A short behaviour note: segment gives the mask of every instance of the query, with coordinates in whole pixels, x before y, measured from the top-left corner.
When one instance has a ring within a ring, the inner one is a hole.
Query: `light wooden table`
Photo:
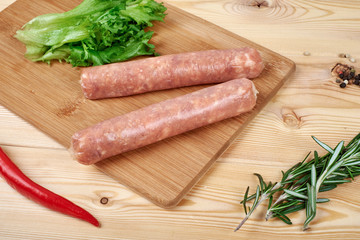
[[[353,85],[341,90],[330,76],[330,69],[337,61],[350,62],[337,56],[341,53],[351,54],[357,61],[354,65],[360,67],[360,1],[341,0],[315,1],[273,0],[256,2],[249,0],[189,0],[185,1],[167,0],[172,4],[292,59],[297,65],[297,71],[275,97],[253,121],[215,164],[202,180],[195,186],[178,207],[171,210],[161,209],[135,194],[94,168],[76,164],[70,157],[67,150],[0,105],[0,144],[9,155],[28,176],[40,184],[90,210],[102,222],[102,227],[98,229],[84,222],[48,210],[24,198],[0,179],[0,239],[192,239],[307,239],[360,239],[360,180],[340,186],[322,196],[330,198],[331,202],[319,205],[317,215],[309,231],[303,232],[302,225],[305,216],[303,212],[290,215],[294,224],[289,226],[278,220],[265,221],[262,216],[264,209],[253,215],[240,231],[233,233],[234,229],[244,216],[243,208],[239,203],[247,186],[256,187],[257,181],[254,172],[262,174],[266,180],[278,181],[281,175],[280,171],[285,170],[304,157],[309,151],[318,150],[324,153],[310,136],[314,135],[332,146],[341,140],[347,141],[360,132],[360,87]],[[10,4],[15,0],[1,0],[0,11]],[[102,196],[110,200],[105,206],[100,203]],[[311,56],[303,55],[307,51]]]

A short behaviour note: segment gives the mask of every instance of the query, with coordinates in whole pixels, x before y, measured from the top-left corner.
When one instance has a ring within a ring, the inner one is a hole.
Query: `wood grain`
[[[358,46],[360,36],[358,25],[360,21],[359,10],[360,12],[360,1],[350,1],[334,0],[324,1],[302,0],[231,0],[196,0],[198,1],[190,0],[186,1],[172,0],[169,2],[193,14],[209,21],[250,40],[254,41],[279,53],[284,54],[290,58],[297,55],[301,55],[305,51],[309,51],[314,56],[336,57],[340,53],[350,53],[360,62],[360,50]],[[268,6],[257,7],[253,2],[267,2]]]
[[[156,33],[152,41],[161,55],[165,54],[214,49],[234,48],[244,46],[252,46],[260,51],[265,63],[265,69],[260,77],[253,80],[259,92],[256,108],[251,112],[162,141],[97,163],[96,167],[128,187],[161,207],[169,208],[177,205],[185,195],[205,173],[236,137],[246,125],[275,94],[295,68],[293,62],[269,50],[174,7],[167,5],[166,23],[158,23],[151,29]],[[0,89],[2,96],[0,103],[27,121],[53,138],[65,147],[69,147],[71,136],[77,131],[109,118],[120,115],[147,105],[187,93],[205,86],[192,87],[162,91],[126,97],[93,101],[84,98],[80,89],[78,68],[73,68],[68,64],[53,63],[49,66],[43,63],[33,63],[24,58],[24,45],[12,37],[16,30],[35,16],[49,12],[59,12],[75,7],[78,2],[63,1],[61,7],[51,0],[34,3],[28,0],[19,0],[1,13],[0,17],[3,27],[1,31],[2,48],[0,62],[5,67],[1,79],[4,88]],[[22,66],[18,71],[16,66]]]
[[[269,11],[264,7],[246,7],[236,9],[240,1],[191,0],[182,1],[168,0],[174,5],[280,53],[296,62],[297,70],[277,94],[252,121],[206,174],[174,209],[164,211],[95,169],[79,165],[71,160],[65,148],[5,108],[0,106],[0,143],[19,166],[29,175],[40,183],[78,203],[98,217],[103,225],[101,229],[96,229],[86,223],[46,210],[22,197],[0,179],[0,238],[5,240],[42,239],[227,239],[284,239],[305,240],[342,239],[354,240],[360,238],[360,189],[359,178],[324,195],[332,200],[319,208],[318,214],[309,231],[303,233],[301,229],[305,213],[289,215],[294,224],[289,226],[277,220],[265,221],[261,211],[253,216],[241,230],[234,234],[233,230],[245,215],[239,203],[247,186],[254,188],[257,180],[253,173],[259,171],[268,181],[280,179],[280,170],[286,169],[301,159],[311,150],[321,150],[309,136],[314,135],[333,146],[340,140],[349,140],[360,131],[360,88],[352,86],[342,90],[333,82],[328,70],[338,61],[350,62],[337,57],[340,52],[350,53],[357,61],[354,65],[359,67],[360,51],[357,43],[360,38],[358,1],[282,1],[283,5],[277,7],[277,12],[266,17],[270,24],[254,20],[259,11]],[[313,18],[299,28],[295,19]],[[110,198],[108,206],[98,204],[103,196]],[[319,15],[319,8],[332,13],[332,15]],[[303,51],[309,51],[312,56],[304,56]],[[0,6],[11,0],[1,0]],[[283,12],[288,12],[287,17],[281,17]],[[224,3],[228,4],[225,10]]]

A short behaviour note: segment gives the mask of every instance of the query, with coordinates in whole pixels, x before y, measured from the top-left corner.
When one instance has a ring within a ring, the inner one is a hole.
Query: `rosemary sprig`
[[[327,151],[328,153],[320,157],[316,151],[314,151],[314,156],[311,160],[305,161],[309,158],[310,153],[301,161],[285,172],[282,171],[282,178],[280,182],[273,184],[265,182],[260,174],[255,174],[259,180],[259,184],[256,191],[253,195],[249,196],[249,188],[248,186],[242,202],[246,216],[234,231],[237,231],[244,224],[259,205],[268,200],[268,206],[265,218],[267,220],[271,218],[278,218],[288,224],[293,224],[287,214],[305,209],[306,211],[306,217],[303,228],[304,230],[308,229],[311,221],[315,218],[316,214],[317,204],[331,201],[326,198],[318,198],[318,193],[329,191],[335,188],[340,184],[351,182],[356,176],[360,175],[360,133],[350,141],[345,148],[343,140],[334,149],[313,136],[314,141]],[[254,200],[251,208],[246,206],[250,200]],[[274,202],[274,195],[278,196]]]

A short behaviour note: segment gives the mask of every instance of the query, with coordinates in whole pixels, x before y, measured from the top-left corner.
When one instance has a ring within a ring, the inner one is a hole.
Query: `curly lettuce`
[[[26,45],[26,50],[25,57],[33,61],[41,61],[50,63],[51,60],[65,61],[75,66],[87,66],[100,65],[127,60],[137,56],[148,55],[156,55],[155,46],[149,42],[153,35],[153,31],[145,31],[145,28],[153,26],[152,21],[164,21],[166,6],[153,0],[84,0],[81,4],[68,12],[47,14],[36,17],[30,21],[17,31],[15,37]]]

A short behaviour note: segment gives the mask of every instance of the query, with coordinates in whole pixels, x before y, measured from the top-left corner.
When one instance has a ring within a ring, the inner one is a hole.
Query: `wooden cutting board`
[[[259,49],[266,64],[265,70],[254,82],[259,92],[257,104],[254,110],[246,114],[198,129],[100,162],[96,167],[160,207],[167,208],[176,206],[179,202],[239,134],[249,122],[275,94],[295,68],[295,64],[287,58],[192,15],[167,4],[168,12],[164,23],[156,23],[151,30],[156,31],[152,41],[160,55],[200,50],[232,48],[250,46]],[[79,83],[79,69],[63,63],[54,63],[50,65],[43,63],[33,63],[24,58],[25,46],[12,36],[20,27],[36,16],[47,13],[67,11],[79,4],[81,0],[65,0],[60,2],[53,0],[19,0],[0,13],[0,60],[1,72],[0,103],[53,138],[65,147],[69,147],[71,136],[77,131],[103,120],[170,98],[176,97],[204,87],[200,86],[162,91],[114,99],[88,100],[83,97]],[[55,155],[48,161],[56,161]]]

